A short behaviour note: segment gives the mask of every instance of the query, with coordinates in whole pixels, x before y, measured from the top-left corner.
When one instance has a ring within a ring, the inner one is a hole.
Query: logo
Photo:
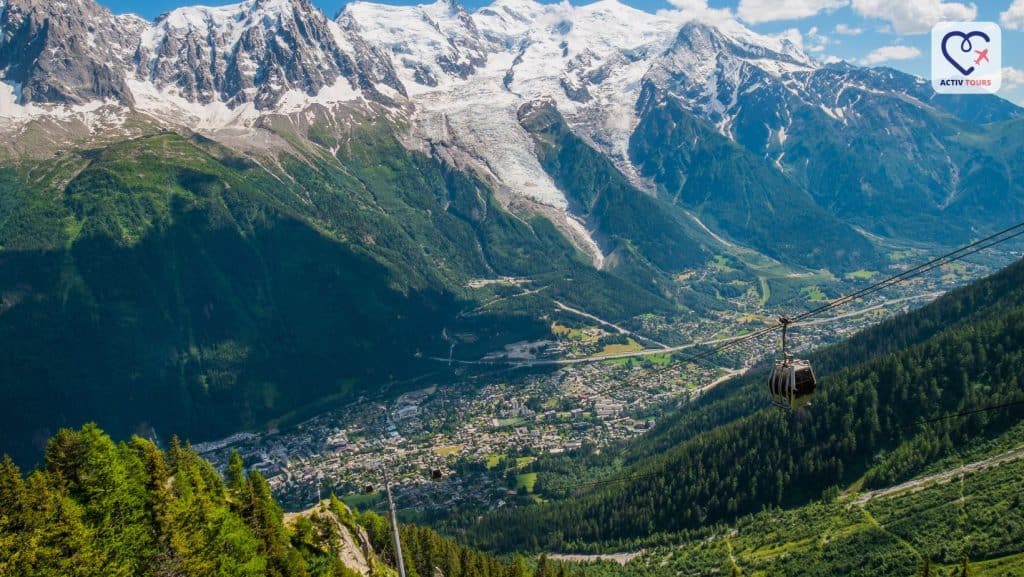
[[[951,94],[990,94],[998,91],[1001,84],[1001,30],[995,22],[942,22],[933,27],[931,37],[931,53],[932,57],[931,72],[933,89],[938,93]]]

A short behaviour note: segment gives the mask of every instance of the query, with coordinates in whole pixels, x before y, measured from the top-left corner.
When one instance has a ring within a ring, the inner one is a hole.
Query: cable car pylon
[[[382,463],[381,469],[388,507],[393,539],[396,555],[396,564],[399,577],[406,577],[404,561],[404,554],[403,554],[395,504],[393,499],[387,465]]]

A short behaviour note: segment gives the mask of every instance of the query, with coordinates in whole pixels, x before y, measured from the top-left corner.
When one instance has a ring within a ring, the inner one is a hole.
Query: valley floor
[[[246,434],[195,446],[205,457],[223,465],[232,450],[240,450],[247,463],[264,472],[286,507],[301,508],[316,500],[317,487],[343,495],[357,493],[365,483],[377,483],[381,449],[393,457],[398,497],[403,507],[442,512],[454,505],[489,510],[517,502],[516,487],[508,485],[500,475],[475,473],[467,462],[493,469],[498,459],[572,452],[586,445],[598,447],[644,434],[667,411],[748,370],[777,347],[773,337],[745,341],[709,367],[684,362],[669,369],[675,354],[684,360],[687,351],[734,340],[747,332],[726,333],[740,321],[755,324],[775,317],[765,308],[755,302],[735,302],[735,311],[721,317],[711,316],[678,329],[694,342],[668,347],[643,348],[628,335],[630,345],[610,345],[595,353],[596,336],[627,329],[597,321],[598,326],[576,330],[554,324],[554,344],[539,358],[525,352],[506,362],[500,358],[454,365],[449,370],[466,373],[454,383],[407,393],[390,402],[366,400],[328,412],[289,429],[262,434]],[[854,332],[903,311],[930,302],[964,279],[942,275],[895,288],[893,292],[852,305],[835,317],[810,320],[798,329],[797,351],[837,341]],[[446,472],[446,481],[426,484],[423,472],[436,468]],[[517,278],[517,286],[529,283]]]
[[[670,350],[647,351],[638,341],[646,324],[613,325],[561,308],[598,325],[576,324],[559,317],[551,322],[550,348],[519,343],[503,368],[500,355],[473,367],[448,362],[458,381],[409,391],[392,400],[364,399],[282,431],[242,436],[196,448],[217,463],[225,461],[232,450],[239,450],[248,464],[265,473],[287,508],[305,508],[319,494],[337,493],[359,509],[381,508],[380,495],[357,495],[364,484],[378,485],[381,460],[389,462],[401,516],[436,521],[452,511],[485,516],[519,515],[518,507],[569,497],[558,492],[556,475],[546,475],[553,455],[594,454],[644,434],[677,408],[759,363],[776,348],[773,338],[747,341],[715,360],[713,369],[690,362]],[[615,545],[627,551],[594,555],[566,555],[564,551],[614,551],[610,542],[565,541],[563,550],[551,558],[596,567],[596,576],[715,575],[912,575],[923,558],[949,573],[967,559],[976,567],[1017,568],[1024,535],[1016,494],[1024,494],[1024,427],[956,454],[959,462],[939,460],[916,472],[919,479],[885,488],[875,478],[873,491],[862,491],[863,479],[842,494],[834,487],[808,505],[791,509],[770,509],[738,519],[733,526],[703,524],[687,533],[659,533]],[[964,281],[963,276],[943,273],[837,311],[835,316],[812,320],[799,327],[798,352],[844,339],[853,332],[931,300]],[[775,317],[766,307],[752,309],[749,298],[725,314],[696,321],[688,335],[694,344],[673,345],[680,350],[739,337],[737,314],[753,326]],[[576,482],[613,476],[623,465],[610,463],[589,471],[568,473]],[[554,355],[585,361],[546,369],[526,361],[545,362]],[[801,493],[800,504],[814,500],[824,488],[786,487]],[[566,467],[584,466],[570,458],[553,457]],[[442,472],[441,481],[428,481],[434,468]],[[820,300],[823,296],[811,290],[800,297]],[[628,356],[645,355],[639,363]]]

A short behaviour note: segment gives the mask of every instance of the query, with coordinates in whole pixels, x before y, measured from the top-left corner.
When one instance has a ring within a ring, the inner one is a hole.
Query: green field
[[[605,345],[601,352],[598,353],[598,356],[605,356],[638,351],[643,350],[643,346],[630,337],[626,344],[611,344]]]
[[[372,509],[384,499],[380,492],[376,492],[372,494],[361,494],[357,493],[341,497],[341,500],[348,506],[353,509],[366,510]]]
[[[809,302],[822,302],[827,300],[827,297],[817,285],[813,285],[802,288],[801,292]]]
[[[759,277],[760,293],[761,293],[760,302],[760,306],[765,306],[769,300],[771,296],[771,290],[768,282],[765,277]]]
[[[736,269],[729,267],[728,260],[725,256],[721,255],[716,255],[712,261],[709,264],[710,267],[718,272],[723,273],[728,273],[735,272]]]
[[[651,362],[657,365],[664,366],[671,364],[671,355],[667,353],[665,354],[655,354],[643,357],[642,358]]]
[[[537,473],[526,473],[517,475],[516,478],[515,490],[519,490],[521,488],[525,488],[527,492],[532,494],[537,480]]]
[[[878,274],[876,271],[862,269],[845,274],[845,278],[848,280],[869,280]]]
[[[634,358],[628,357],[622,358],[610,359],[602,361],[602,364],[609,366],[617,365],[624,366],[632,366],[635,362]]]

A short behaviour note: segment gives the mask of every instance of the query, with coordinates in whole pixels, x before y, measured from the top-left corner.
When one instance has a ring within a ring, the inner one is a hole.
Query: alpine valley
[[[891,69],[820,63],[803,51],[800,36],[763,36],[718,13],[643,12],[611,0],[581,6],[503,0],[471,12],[452,0],[414,7],[352,2],[333,20],[305,0],[250,0],[230,6],[177,8],[151,22],[109,11],[91,0],[3,0],[0,4],[0,283],[0,448],[26,465],[40,460],[44,441],[60,428],[94,421],[116,438],[175,434],[198,441],[280,426],[361,396],[399,393],[445,377],[452,361],[476,361],[511,344],[548,339],[557,316],[579,311],[648,345],[680,345],[689,337],[661,327],[720,316],[749,291],[763,304],[785,304],[813,285],[831,296],[846,279],[905,265],[905,258],[964,243],[1024,219],[1024,110],[995,96],[960,98],[935,95],[926,81]]]

